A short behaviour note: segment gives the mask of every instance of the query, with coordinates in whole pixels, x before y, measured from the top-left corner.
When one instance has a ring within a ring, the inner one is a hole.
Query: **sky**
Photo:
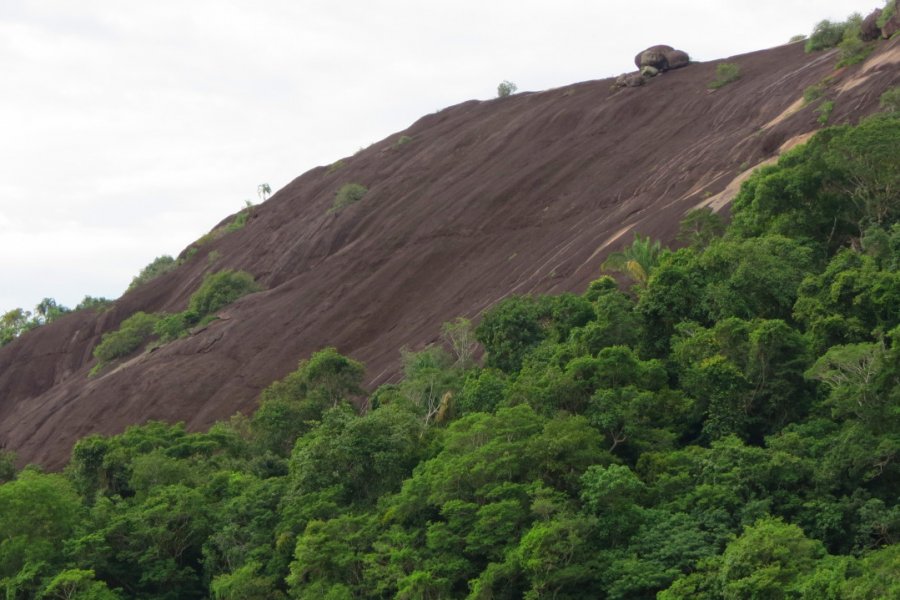
[[[175,255],[248,200],[257,201],[257,185],[267,183],[276,191],[313,166],[326,165],[405,128],[423,115],[471,99],[491,99],[500,80],[515,81],[520,91],[536,91],[633,71],[633,56],[647,46],[664,43],[689,52],[693,60],[712,60],[785,43],[793,34],[808,34],[821,19],[842,20],[854,11],[865,14],[884,3],[880,0],[701,0],[622,2],[598,0],[456,0],[449,2],[366,0],[189,0],[0,0],[0,314],[17,306],[30,310],[45,296],[72,307],[86,295],[117,298],[140,269],[161,254]]]

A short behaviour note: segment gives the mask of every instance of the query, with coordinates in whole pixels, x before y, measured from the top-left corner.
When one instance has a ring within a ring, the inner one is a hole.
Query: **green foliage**
[[[413,141],[412,137],[405,135],[401,135],[397,140],[395,144],[395,147],[401,147]]]
[[[331,213],[340,211],[347,207],[360,201],[368,191],[366,187],[357,183],[346,183],[336,192],[334,201],[328,212]]]
[[[110,307],[113,303],[113,301],[102,297],[94,297],[86,295],[80,303],[73,309],[74,311],[83,310],[92,310],[99,311]]]
[[[708,207],[689,210],[680,223],[679,232],[676,239],[693,247],[701,248],[707,246],[713,239],[722,235],[725,230],[725,223],[721,216]]]
[[[758,235],[764,231],[775,232],[802,240],[825,255],[829,255],[863,233],[871,224],[882,224],[896,219],[900,207],[893,199],[893,190],[897,189],[900,172],[893,167],[896,145],[900,139],[900,120],[871,118],[862,122],[858,127],[840,126],[823,130],[805,145],[783,155],[777,165],[763,168],[752,175],[733,202],[733,232],[745,236]]]
[[[516,84],[510,81],[504,80],[498,85],[497,90],[497,96],[500,98],[508,97],[516,92],[518,88]]]
[[[150,263],[142,269],[138,275],[134,277],[128,287],[129,291],[158,277],[167,272],[172,270],[178,266],[178,262],[172,257],[168,255],[163,255],[156,258]]]
[[[874,44],[865,42],[861,38],[861,31],[862,17],[857,12],[849,17],[845,24],[845,29],[841,40],[838,45],[840,58],[837,64],[838,67],[848,66],[862,62],[869,56],[874,49]]]
[[[361,387],[365,369],[361,363],[340,354],[333,348],[325,348],[299,363],[298,368],[283,379],[272,384],[260,394],[260,406],[253,417],[251,428],[264,449],[279,455],[285,455],[290,452],[295,440],[310,429],[321,419],[326,409],[337,406],[363,393]]]
[[[109,332],[103,335],[100,342],[93,350],[94,357],[99,361],[98,366],[108,363],[116,359],[128,356],[144,345],[152,336],[159,317],[155,315],[142,312],[138,312],[122,321],[117,330]]]
[[[474,329],[471,320],[459,317],[453,321],[444,323],[441,329],[442,338],[449,347],[455,358],[455,365],[462,367],[468,367],[472,365],[474,352],[477,346]]]
[[[546,336],[540,323],[542,312],[538,303],[530,297],[510,297],[500,302],[485,314],[475,332],[476,338],[485,348],[488,354],[486,365],[508,372],[519,369],[526,353]]]
[[[26,596],[29,590],[33,593],[37,586],[36,577],[50,575],[63,561],[62,547],[59,542],[69,537],[81,523],[82,511],[81,502],[72,485],[59,475],[47,475],[25,470],[13,481],[0,485],[0,589],[5,589],[9,595]]]
[[[878,18],[876,22],[879,28],[883,28],[891,19],[895,13],[897,8],[896,0],[887,0],[881,14]]]
[[[819,83],[808,87],[804,89],[803,95],[803,99],[806,104],[810,104],[823,97],[825,90],[825,86],[821,83]]]
[[[816,110],[819,115],[818,119],[817,119],[820,124],[825,125],[828,123],[829,119],[834,107],[834,102],[830,100],[827,100],[820,105]]]
[[[35,323],[31,318],[31,312],[20,308],[16,308],[5,313],[0,317],[0,348],[18,338],[23,333],[35,327]]]
[[[635,231],[633,243],[623,251],[610,254],[601,266],[602,270],[616,271],[625,273],[639,285],[645,286],[653,270],[659,262],[663,252],[660,241],[652,241],[649,237],[642,237]]]
[[[242,271],[223,270],[206,276],[200,287],[191,297],[188,304],[188,311],[194,315],[200,317],[212,314],[243,296],[261,290],[249,273]]]
[[[884,92],[880,97],[880,107],[882,111],[891,114],[900,112],[900,86],[896,86]]]
[[[246,225],[247,221],[251,214],[252,207],[246,207],[235,215],[235,217],[226,227],[226,232],[230,233],[242,229]]]
[[[740,66],[734,63],[721,63],[717,65],[716,72],[716,78],[708,84],[708,88],[715,90],[740,79],[741,75],[741,71]]]
[[[840,22],[832,22],[828,20],[823,20],[816,24],[805,45],[806,52],[811,52],[824,50],[837,46],[841,41],[847,28],[847,24]]]
[[[93,570],[67,569],[56,575],[41,592],[38,597],[42,599],[53,599],[68,600],[72,599],[85,600],[118,600],[121,596],[117,593],[110,590],[104,582],[94,580],[95,574]]]
[[[755,598],[852,599],[897,597],[900,542],[900,217],[896,210],[896,119],[883,117],[851,127],[831,128],[751,177],[732,207],[733,222],[722,235],[707,235],[705,210],[686,229],[691,247],[659,252],[644,284],[624,293],[610,276],[592,281],[583,295],[509,297],[485,313],[475,333],[486,349],[485,368],[472,357],[471,324],[462,318],[444,327],[445,345],[403,352],[403,375],[365,398],[363,366],[329,347],[300,362],[297,370],[264,389],[253,417],[236,416],[202,434],[154,421],[110,437],[91,435],[78,442],[64,475],[45,475],[31,467],[17,473],[10,454],[0,452],[0,589],[10,598],[250,599],[259,598],[506,598]],[[189,311],[159,318],[159,335],[208,317],[233,290],[224,277],[207,286]]]
[[[15,453],[7,450],[0,449],[0,485],[14,479],[17,471],[15,465],[16,456]]]

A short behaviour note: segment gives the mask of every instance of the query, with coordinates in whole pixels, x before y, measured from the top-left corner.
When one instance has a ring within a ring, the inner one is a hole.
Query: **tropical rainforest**
[[[0,453],[0,583],[6,598],[151,599],[273,599],[756,598],[862,599],[900,597],[900,170],[900,118],[881,114],[853,126],[830,127],[751,176],[731,205],[730,220],[702,207],[685,215],[679,249],[669,249],[640,235],[611,258],[583,294],[508,297],[484,314],[476,328],[462,318],[443,326],[443,344],[403,353],[403,379],[367,392],[362,388],[364,365],[327,347],[263,391],[254,415],[237,415],[201,434],[157,421],[133,427],[118,436],[86,436],[76,445],[66,470],[50,474],[33,465],[17,471],[12,453]]]

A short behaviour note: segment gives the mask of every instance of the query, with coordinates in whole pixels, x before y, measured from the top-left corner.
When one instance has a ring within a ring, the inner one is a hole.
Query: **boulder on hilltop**
[[[675,69],[687,66],[690,62],[690,58],[688,54],[681,50],[673,50],[670,52],[666,53],[666,58],[668,62],[668,69]]]
[[[651,66],[663,71],[668,68],[668,63],[665,54],[675,49],[670,46],[664,45],[656,45],[646,49],[636,55],[634,61],[638,69],[647,66]]]
[[[636,55],[634,61],[636,66],[640,69],[647,67],[652,67],[661,72],[685,66],[690,62],[688,54],[682,50],[677,50],[667,45],[655,45],[644,50]]]

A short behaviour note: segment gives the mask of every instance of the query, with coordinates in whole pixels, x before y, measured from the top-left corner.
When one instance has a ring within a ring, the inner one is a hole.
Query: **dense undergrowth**
[[[472,332],[464,319],[445,326],[446,346],[404,353],[405,377],[365,397],[362,365],[328,348],[301,362],[297,371],[265,390],[253,417],[236,416],[204,433],[187,433],[182,426],[151,423],[112,437],[93,435],[78,442],[65,473],[14,472],[7,456],[0,467],[0,560],[0,586],[10,598],[270,599],[429,598],[884,598],[900,596],[900,507],[900,210],[899,119],[878,116],[855,127],[832,127],[752,176],[733,203],[733,223],[719,236],[722,223],[707,211],[691,213],[683,237],[691,245],[672,252],[641,238],[607,264],[635,283],[626,293],[609,276],[598,279],[582,295],[507,298],[485,315],[474,335],[486,351],[484,367],[474,363]]]

